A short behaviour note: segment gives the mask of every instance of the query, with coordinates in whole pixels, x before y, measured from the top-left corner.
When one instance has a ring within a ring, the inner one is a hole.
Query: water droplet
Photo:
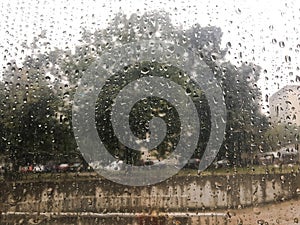
[[[285,61],[289,63],[290,61],[291,63],[291,56],[286,55],[285,57]]]
[[[142,75],[143,73],[144,75],[149,73],[149,69],[145,67],[141,70]]]
[[[283,48],[285,47],[285,43],[282,41],[280,41],[279,44],[280,47]]]
[[[130,67],[126,66],[123,68],[124,72],[127,72],[129,68]]]
[[[231,42],[227,42],[226,46],[229,48],[233,47],[232,46]]]

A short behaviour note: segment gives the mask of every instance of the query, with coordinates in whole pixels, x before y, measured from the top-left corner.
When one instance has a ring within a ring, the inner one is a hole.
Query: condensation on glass
[[[203,1],[138,1],[30,1],[13,0],[1,3],[0,44],[1,71],[0,90],[0,183],[0,224],[239,224],[298,224],[299,204],[298,196],[300,192],[299,169],[300,83],[299,66],[298,13],[300,6],[296,1],[274,1],[271,8],[267,2]]]

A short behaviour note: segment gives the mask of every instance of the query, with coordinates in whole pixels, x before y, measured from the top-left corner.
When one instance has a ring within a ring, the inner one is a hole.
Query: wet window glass
[[[300,47],[298,26],[300,5],[295,1],[254,2],[249,0],[241,2],[220,0],[216,1],[96,1],[29,1],[13,0],[1,3],[0,14],[0,113],[0,224],[98,224],[151,225],[192,224],[297,224],[299,219],[299,202],[300,186],[299,167],[300,89],[299,56]]]

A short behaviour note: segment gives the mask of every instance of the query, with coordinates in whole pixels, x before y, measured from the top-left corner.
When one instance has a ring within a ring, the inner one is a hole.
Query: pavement
[[[270,225],[289,225],[300,224],[300,199],[295,200],[291,200],[278,203],[267,204],[267,205],[234,210],[228,211],[229,217],[228,225],[253,225],[257,224]]]

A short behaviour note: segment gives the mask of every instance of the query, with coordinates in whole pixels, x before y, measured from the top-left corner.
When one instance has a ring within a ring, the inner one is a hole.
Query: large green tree
[[[68,54],[67,60],[63,62],[61,67],[70,83],[75,87],[78,80],[85,72],[89,65],[105,52],[110,50],[114,46],[119,46],[127,43],[150,39],[163,40],[177,44],[189,49],[199,56],[210,68],[222,87],[228,112],[227,119],[227,126],[225,140],[220,152],[219,157],[228,156],[229,159],[238,163],[240,159],[241,152],[254,152],[261,148],[265,147],[264,142],[263,134],[267,128],[267,121],[265,117],[260,111],[259,103],[260,99],[260,93],[256,83],[259,77],[260,67],[250,63],[244,63],[239,67],[235,66],[225,59],[227,49],[221,49],[221,45],[222,33],[220,28],[214,27],[202,27],[197,24],[188,29],[184,30],[173,26],[167,13],[163,12],[155,12],[153,13],[147,13],[141,16],[134,14],[129,17],[119,14],[114,17],[106,29],[97,30],[93,33],[88,31],[83,31],[82,45],[77,47],[74,55]],[[120,144],[114,135],[112,129],[103,129],[103,125],[111,127],[109,120],[110,113],[109,106],[113,101],[113,96],[128,82],[142,76],[140,71],[145,67],[139,63],[125,72],[119,71],[115,77],[117,81],[112,82],[108,81],[109,86],[101,97],[106,100],[107,105],[102,105],[98,107],[99,111],[105,112],[107,117],[98,117],[98,124],[105,132],[99,135],[114,149],[120,149]],[[202,99],[199,114],[206,115],[202,118],[202,133],[198,147],[195,151],[195,156],[201,156],[205,148],[208,139],[210,127],[209,117],[210,113],[205,97],[205,91],[194,85],[189,86],[185,84],[184,88],[195,96],[195,101],[198,96]],[[179,76],[180,73],[184,74],[184,71],[171,67],[165,65],[152,63],[147,66],[159,76],[167,76],[179,83],[184,84],[186,80],[186,76]],[[146,130],[134,125],[139,122],[133,122],[133,126],[141,131],[141,137],[146,134]],[[140,118],[142,111],[135,108],[136,118]],[[144,118],[150,119],[148,110],[148,117],[146,108]],[[166,146],[162,145],[161,153],[163,154]],[[140,122],[143,126],[147,127],[145,122]],[[74,93],[74,89],[69,91]]]
[[[239,164],[241,152],[253,152],[265,147],[263,134],[267,128],[266,118],[260,112],[259,102],[260,93],[256,83],[259,77],[260,67],[250,63],[245,63],[238,67],[226,60],[226,53],[228,49],[221,49],[222,29],[213,26],[202,27],[198,24],[184,30],[173,25],[169,16],[166,12],[152,12],[141,15],[133,14],[129,17],[122,14],[117,14],[105,29],[101,29],[91,32],[87,30],[83,30],[81,44],[75,47],[75,54],[69,49],[65,50],[57,49],[37,53],[38,43],[44,46],[49,44],[41,41],[43,37],[34,40],[33,48],[35,51],[24,60],[22,68],[18,68],[13,61],[7,66],[4,76],[3,98],[5,115],[2,119],[2,124],[6,133],[4,146],[10,144],[10,152],[20,157],[17,153],[29,149],[33,149],[37,152],[47,151],[51,148],[58,152],[69,154],[76,149],[72,129],[71,117],[73,97],[81,78],[85,73],[88,67],[104,53],[111,50],[114,46],[118,46],[137,41],[155,39],[180,45],[192,51],[208,65],[219,82],[224,94],[228,114],[225,140],[219,153],[219,158],[226,156],[235,163]],[[160,63],[148,62],[139,62],[115,73],[112,79],[107,81],[105,86],[98,99],[96,106],[96,121],[99,134],[104,143],[112,153],[134,164],[140,156],[138,152],[133,151],[120,143],[114,134],[110,120],[111,106],[117,93],[127,84],[131,81],[146,75],[145,71],[150,71],[157,76],[168,78],[181,85],[196,104],[201,123],[201,130],[197,149],[195,149],[195,157],[201,157],[206,146],[210,131],[210,117],[212,113],[208,107],[205,90],[201,90],[198,86],[189,79],[189,75],[174,66]],[[162,117],[167,124],[168,134],[163,143],[156,149],[160,158],[164,157],[176,147],[180,131],[180,121],[175,109],[168,103],[158,98],[148,98],[137,103],[131,112],[130,123],[134,134],[139,137],[146,138],[149,120],[154,116]]]

